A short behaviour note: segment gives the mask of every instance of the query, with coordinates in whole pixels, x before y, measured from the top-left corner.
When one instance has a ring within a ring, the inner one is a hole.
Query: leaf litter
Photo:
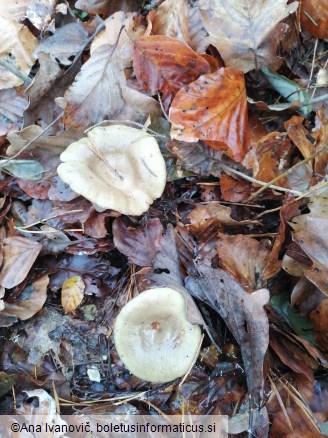
[[[328,356],[327,211],[328,118],[327,39],[328,17],[323,2],[308,0],[300,2],[193,0],[126,1],[86,0],[67,2],[52,0],[11,0],[0,6],[1,45],[0,54],[0,263],[0,330],[3,345],[0,354],[0,414],[47,415],[51,421],[61,421],[57,408],[88,413],[119,412],[168,415],[221,413],[229,416],[229,431],[232,436],[285,437],[324,436],[328,428],[327,379]],[[116,350],[113,334],[114,321],[122,308],[145,289],[168,286],[184,296],[188,321],[203,328],[202,340],[188,373],[165,385],[140,380],[126,369]],[[146,144],[136,142],[123,134],[132,131],[156,145],[156,166],[149,165],[154,155],[145,157]],[[107,204],[114,190],[101,169],[110,169],[119,205]],[[64,159],[73,150],[74,167],[61,180]],[[107,187],[99,204],[84,194]],[[84,163],[82,145],[87,137],[93,139],[86,151],[92,158]],[[166,165],[166,184],[155,190],[152,182],[164,175]],[[82,191],[79,177],[87,170],[89,181]],[[119,135],[112,150],[109,146],[114,131]],[[129,158],[122,151],[122,145],[136,154]],[[93,138],[93,129],[104,134]],[[134,172],[139,177],[127,184]],[[30,401],[38,398],[38,408]]]

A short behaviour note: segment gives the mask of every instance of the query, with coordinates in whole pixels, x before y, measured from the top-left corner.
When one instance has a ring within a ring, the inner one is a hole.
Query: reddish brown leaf
[[[250,196],[251,190],[250,184],[243,180],[238,180],[225,173],[222,173],[221,180],[220,179],[222,197],[225,201],[234,202],[241,202],[246,199]]]
[[[0,275],[0,285],[6,288],[12,288],[19,284],[24,280],[36,259],[41,249],[41,245],[33,240],[18,236],[4,238],[3,243],[4,261]]]
[[[233,68],[225,68],[221,67],[217,72],[204,75],[178,92],[171,105],[169,116],[172,126],[171,137],[180,140],[190,142],[201,140],[205,142],[215,149],[222,150],[238,162],[242,161],[249,148],[249,132],[247,118],[247,103],[244,76],[242,72]]]
[[[184,85],[188,84],[196,79],[201,75],[210,72],[210,67],[207,61],[195,52],[186,44],[175,38],[161,35],[155,36],[147,36],[139,38],[135,41],[134,58],[133,63],[136,76],[143,84],[144,89],[148,91],[153,95],[160,91],[163,95],[167,109],[173,97]]]
[[[308,31],[309,33],[318,38],[324,39],[328,38],[328,0],[303,0],[300,4],[301,9],[300,14],[301,23],[302,27]]]
[[[145,226],[140,226],[135,228],[131,226],[126,218],[120,217],[113,222],[113,236],[114,244],[121,253],[127,256],[132,263],[141,266],[151,266],[154,257],[160,246],[163,230],[160,220],[158,218],[150,219]]]

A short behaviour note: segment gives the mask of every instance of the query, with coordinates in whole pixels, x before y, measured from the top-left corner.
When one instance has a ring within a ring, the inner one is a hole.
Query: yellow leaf
[[[63,308],[66,313],[73,312],[75,311],[77,307],[81,304],[82,300],[83,300],[84,294],[85,285],[81,277],[75,276],[65,281],[62,286],[61,301]]]

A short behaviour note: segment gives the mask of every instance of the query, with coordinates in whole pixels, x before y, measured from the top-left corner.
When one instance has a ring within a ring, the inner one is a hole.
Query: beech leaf
[[[95,51],[87,62],[82,67],[81,71],[77,76],[73,85],[69,87],[64,96],[68,103],[65,112],[64,118],[66,125],[71,127],[86,126],[99,123],[106,118],[114,118],[123,109],[124,103],[123,94],[122,90],[126,83],[123,71],[113,53],[115,48],[109,45],[102,45]]]
[[[247,112],[247,99],[243,72],[232,68],[220,68],[217,72],[201,76],[187,87],[179,91],[173,101],[169,113],[169,118],[172,124],[171,137],[181,141],[192,142],[202,140],[212,147],[225,152],[236,161],[241,162],[249,148],[249,136]]]
[[[287,0],[232,0],[228,2],[223,0],[200,0],[199,5],[204,25],[209,34],[208,43],[214,45],[220,53],[226,65],[240,69],[246,72],[266,66],[276,69],[280,66],[282,60],[276,56],[277,48],[289,25],[278,23],[297,10],[298,2],[287,5]]]
[[[14,236],[3,239],[4,262],[0,274],[0,285],[6,288],[12,288],[18,285],[24,280],[36,259],[42,247],[39,243],[27,238],[18,236]]]
[[[258,407],[263,399],[263,387],[264,381],[263,368],[264,358],[269,342],[269,322],[263,306],[268,303],[270,295],[268,289],[260,289],[250,295],[235,281],[231,275],[220,269],[213,269],[199,263],[198,267],[199,277],[189,276],[186,280],[186,287],[191,294],[213,308],[224,320],[235,337],[240,346],[247,378],[249,392],[254,402]]]
[[[144,89],[148,91],[153,95],[160,91],[163,95],[167,108],[173,97],[183,85],[188,84],[196,79],[202,74],[210,72],[210,67],[207,61],[195,52],[186,44],[175,38],[161,35],[155,36],[146,36],[139,38],[135,41],[134,58],[133,63],[136,76],[143,83]]]

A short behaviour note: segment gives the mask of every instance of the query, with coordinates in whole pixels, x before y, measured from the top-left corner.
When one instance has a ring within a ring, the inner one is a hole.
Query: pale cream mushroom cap
[[[97,127],[89,131],[85,137],[71,144],[60,156],[62,162],[57,169],[58,174],[62,180],[70,186],[73,191],[81,195],[103,209],[111,209],[127,215],[140,215],[148,210],[153,201],[161,196],[165,187],[166,179],[165,163],[155,138],[142,130],[120,125],[114,125],[106,127]]]
[[[192,324],[187,320],[185,300],[181,292],[165,287],[146,290],[125,305],[117,317],[114,326],[114,340],[116,349],[121,359],[129,371],[141,379],[155,383],[161,383],[168,382],[184,375],[188,370],[197,352],[201,338],[201,330],[199,326]]]

